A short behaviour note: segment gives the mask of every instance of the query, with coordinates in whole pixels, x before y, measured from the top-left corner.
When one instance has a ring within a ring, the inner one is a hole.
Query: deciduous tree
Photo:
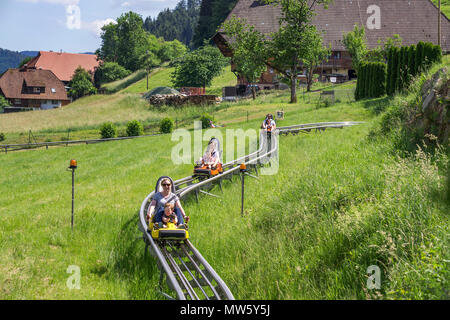
[[[206,44],[204,46],[194,51],[188,53],[177,63],[174,71],[171,76],[173,85],[176,87],[202,87],[204,88],[211,85],[213,78],[221,74],[224,67],[228,64],[229,60],[223,56],[217,48]]]
[[[358,75],[359,67],[364,60],[368,53],[368,48],[367,50],[365,31],[364,26],[359,27],[358,25],[355,25],[353,31],[348,33],[343,36],[343,42],[345,47],[350,54],[352,58],[352,66]]]
[[[95,94],[97,91],[92,82],[92,76],[85,70],[80,66],[75,70],[74,75],[69,83],[70,90],[69,88],[68,94],[71,98],[76,99],[83,97],[88,95]]]
[[[267,51],[263,34],[256,30],[254,26],[248,25],[245,20],[237,18],[233,16],[221,26],[230,39],[229,43],[233,52],[232,62],[235,66],[237,72],[247,80],[249,84],[255,84],[267,67],[266,63],[268,58]],[[256,89],[254,85],[251,85],[253,99],[256,99]]]
[[[305,46],[305,39],[309,38],[315,29],[312,24],[312,20],[314,13],[314,9],[316,5],[322,5],[326,6],[331,0],[316,0],[312,1],[306,0],[262,0],[268,4],[280,6],[281,14],[279,21],[280,26],[279,31],[271,34],[272,41],[270,43],[269,51],[271,58],[269,62],[276,70],[289,78],[291,85],[291,103],[297,103],[297,97],[296,92],[297,84],[297,77],[300,66],[308,55],[309,46]]]

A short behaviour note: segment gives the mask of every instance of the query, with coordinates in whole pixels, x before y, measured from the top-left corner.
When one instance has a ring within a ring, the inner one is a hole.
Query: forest
[[[197,48],[201,46],[205,40],[209,40],[214,34],[221,23],[223,22],[237,2],[237,0],[181,0],[173,10],[169,9],[162,10],[156,18],[146,17],[144,24],[144,29],[158,37],[163,37],[165,41],[169,41],[178,40],[190,48]]]

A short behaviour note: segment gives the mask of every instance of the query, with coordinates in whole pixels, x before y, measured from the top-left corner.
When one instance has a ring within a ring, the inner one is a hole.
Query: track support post
[[[247,169],[245,163],[244,163],[240,165],[241,187],[241,217],[243,217],[244,213],[244,200],[245,176],[247,172]]]

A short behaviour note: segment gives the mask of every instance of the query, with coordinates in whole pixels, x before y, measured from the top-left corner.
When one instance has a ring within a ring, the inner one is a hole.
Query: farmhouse
[[[324,78],[332,74],[340,74],[346,79],[354,78],[355,72],[351,66],[351,57],[343,45],[343,35],[353,30],[355,25],[361,25],[365,27],[367,42],[369,49],[373,49],[379,45],[379,40],[382,41],[397,34],[401,37],[403,45],[416,44],[420,41],[438,44],[438,18],[441,18],[441,49],[446,53],[450,53],[450,20],[443,14],[439,14],[438,8],[429,0],[399,0],[395,1],[381,0],[334,0],[326,10],[322,5],[315,6],[315,15],[313,22],[317,29],[324,32],[323,42],[325,46],[331,45],[332,52],[327,62],[323,63],[315,72],[319,74]],[[279,7],[265,4],[261,1],[255,0],[239,0],[227,19],[233,16],[244,19],[262,33],[268,36],[279,29],[279,20],[281,13]],[[224,56],[232,57],[232,52],[228,44],[229,40],[226,34],[220,31],[212,38]],[[259,86],[270,89],[277,80],[276,72],[268,66],[267,71],[260,77]],[[238,76],[238,84],[246,84],[246,81]]]
[[[40,51],[39,54],[27,63],[27,67],[31,68],[47,70],[51,70],[56,76],[59,79],[66,85],[72,78],[76,69],[80,66],[92,75],[95,73],[95,69],[100,65],[96,55],[86,54],[78,54],[58,52],[52,52]]]
[[[35,109],[50,109],[59,107],[69,104],[70,100],[67,96],[64,85],[51,70],[46,70],[34,69],[26,68],[20,69],[8,69],[0,78],[0,95],[3,95],[11,104],[14,108],[6,108],[4,112],[15,111],[26,108]]]

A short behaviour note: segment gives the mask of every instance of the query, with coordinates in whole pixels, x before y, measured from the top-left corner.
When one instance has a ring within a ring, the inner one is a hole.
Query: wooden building
[[[76,69],[80,66],[87,71],[93,76],[100,63],[97,59],[97,55],[85,54],[77,54],[61,52],[54,52],[40,51],[38,55],[28,62],[26,66],[29,68],[34,68],[39,69],[50,70],[66,85],[70,82]]]
[[[327,62],[323,63],[315,72],[324,76],[332,74],[342,74],[346,79],[354,77],[351,57],[343,45],[343,35],[353,30],[355,25],[365,26],[368,49],[372,49],[378,46],[380,42],[397,34],[401,37],[403,45],[416,44],[420,41],[438,44],[438,19],[441,18],[441,46],[444,53],[450,53],[450,21],[442,12],[439,16],[438,8],[429,0],[334,0],[326,10],[322,5],[315,7],[315,15],[313,22],[317,29],[324,32],[323,42],[325,46],[331,45],[332,53]],[[234,16],[244,19],[262,33],[268,36],[279,29],[280,7],[269,5],[257,0],[239,0],[227,18]],[[228,44],[229,38],[220,30],[212,39],[224,55],[232,58],[232,52]],[[262,88],[271,87],[276,80],[276,72],[269,67],[267,71],[262,76],[259,83]],[[238,84],[245,84],[245,79],[238,77]]]
[[[61,82],[51,70],[43,70],[31,68],[23,68],[21,69],[8,69],[0,78],[0,94],[4,96],[10,103],[14,107],[4,111],[16,111],[30,109],[51,109],[60,107],[69,104],[71,100],[68,97],[63,82]]]

